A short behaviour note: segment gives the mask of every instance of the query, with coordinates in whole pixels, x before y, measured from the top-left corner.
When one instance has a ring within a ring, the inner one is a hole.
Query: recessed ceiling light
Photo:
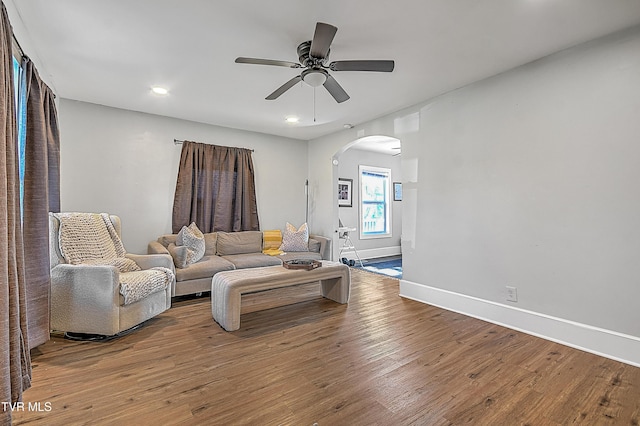
[[[168,89],[159,86],[155,86],[151,88],[152,92],[158,95],[167,95],[168,93]]]
[[[285,118],[285,121],[288,123],[295,123],[299,122],[299,117],[295,116],[289,116]]]

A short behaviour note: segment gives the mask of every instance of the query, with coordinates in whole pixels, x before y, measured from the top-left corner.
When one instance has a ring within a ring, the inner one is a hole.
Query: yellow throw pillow
[[[263,253],[270,255],[275,256],[279,255],[283,253],[279,248],[282,242],[282,234],[280,230],[268,230],[263,232]]]

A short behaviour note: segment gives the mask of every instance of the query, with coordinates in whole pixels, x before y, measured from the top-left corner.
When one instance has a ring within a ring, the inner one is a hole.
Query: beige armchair
[[[169,309],[171,305],[171,289],[175,281],[172,258],[168,255],[137,255],[126,253],[120,239],[121,231],[120,219],[113,215],[86,213],[49,213],[50,241],[51,287],[51,330],[66,332],[70,337],[85,337],[98,338],[118,335],[138,326],[147,320]]]

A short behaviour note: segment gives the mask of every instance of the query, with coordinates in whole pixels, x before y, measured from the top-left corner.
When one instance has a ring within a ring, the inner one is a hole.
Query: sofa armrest
[[[148,245],[147,249],[147,253],[150,254],[165,254],[170,255],[168,249],[159,242],[157,241],[151,241]]]
[[[172,270],[175,274],[174,265],[173,259],[168,252],[165,254],[150,254],[146,255],[134,254],[127,253],[125,256],[130,259],[134,260],[142,270],[150,269],[154,267],[164,267]]]
[[[331,254],[332,248],[332,240],[326,237],[318,235],[309,235],[309,237],[320,242],[320,250],[319,252],[323,260],[330,260],[332,253]]]
[[[119,272],[116,267],[103,265],[79,265],[61,264],[54,267],[51,271],[51,329],[62,331],[73,330],[77,332],[87,332],[96,333],[95,329],[100,330],[98,334],[113,335],[119,331],[119,307],[120,303],[119,284]]]

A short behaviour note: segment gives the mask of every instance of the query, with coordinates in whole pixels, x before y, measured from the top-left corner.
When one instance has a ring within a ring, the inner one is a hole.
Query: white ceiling
[[[13,4],[9,14],[21,44],[31,47],[26,53],[39,63],[41,75],[60,97],[252,131],[306,140],[341,130],[346,123],[356,125],[588,40],[640,23],[640,0],[630,0],[287,0],[255,1],[157,0],[4,0]],[[395,59],[394,73],[331,72],[352,98],[340,105],[321,87],[316,89],[315,116],[313,89],[302,82],[273,102],[263,98],[301,71],[294,69],[233,63],[238,56],[297,61],[296,48],[300,42],[311,39],[318,20],[339,27],[331,48],[330,60],[367,59]],[[152,85],[165,85],[171,93],[163,98],[149,93]],[[291,114],[302,118],[298,124],[287,124],[284,119]]]

